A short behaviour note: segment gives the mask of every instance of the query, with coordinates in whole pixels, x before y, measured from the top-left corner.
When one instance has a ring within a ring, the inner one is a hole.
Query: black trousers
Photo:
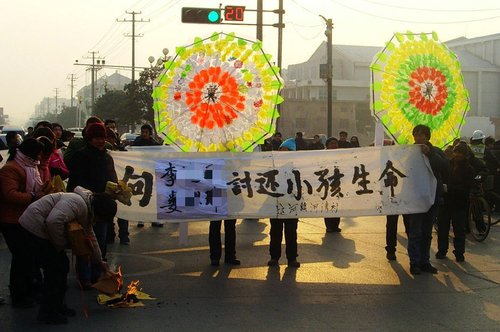
[[[330,218],[324,218],[324,222],[327,230],[335,230],[339,228],[340,221],[340,217],[334,217]]]
[[[12,255],[10,270],[10,282],[9,284],[10,292],[13,302],[23,301],[33,297],[34,293],[33,287],[34,273],[36,265],[34,255],[27,248],[28,243],[26,234],[28,233],[20,224],[6,223],[0,223],[0,228],[4,236],[7,245]]]
[[[272,259],[280,260],[279,259],[281,256],[281,244],[283,236],[283,228],[285,233],[286,253],[286,258],[290,261],[294,261],[298,255],[297,252],[297,233],[298,219],[295,218],[291,219],[282,219],[270,218],[271,227],[270,232],[270,255]]]
[[[386,215],[386,246],[385,248],[388,253],[395,253],[396,249],[397,241],[397,235],[398,221],[399,215]],[[408,218],[403,214],[403,221],[405,228],[405,232],[408,233]]]
[[[69,260],[64,250],[59,251],[47,240],[38,237],[26,231],[29,242],[29,250],[38,261],[43,271],[44,279],[42,289],[42,296],[40,304],[40,313],[50,313],[57,312],[63,307],[65,294],[67,289],[67,276],[69,272]]]
[[[455,254],[463,255],[465,251],[465,240],[466,236],[465,232],[467,216],[467,212],[465,208],[445,206],[439,209],[438,220],[438,252],[445,254],[447,253],[449,245],[449,239],[450,223],[453,227],[454,236],[453,241]]]
[[[220,260],[222,252],[221,232],[221,228],[222,220],[213,220],[215,221],[210,221],[209,234],[210,258],[212,261],[216,260],[216,261]],[[235,248],[236,240],[236,219],[229,219],[224,221],[225,243],[224,247],[225,249],[225,260],[231,260],[236,259],[236,252]]]

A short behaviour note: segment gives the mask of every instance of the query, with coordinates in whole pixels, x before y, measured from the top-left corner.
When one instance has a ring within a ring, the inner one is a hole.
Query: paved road
[[[237,222],[237,253],[243,264],[238,267],[223,266],[216,268],[209,266],[208,239],[208,223],[192,223],[189,227],[189,245],[179,247],[177,225],[167,225],[163,228],[131,228],[131,246],[111,245],[109,259],[110,263],[123,265],[126,283],[139,278],[144,291],[159,299],[145,302],[144,308],[111,309],[96,303],[96,291],[81,292],[77,289],[75,279],[71,277],[67,299],[70,305],[80,311],[78,316],[70,319],[70,325],[60,327],[38,326],[35,321],[36,309],[14,310],[8,303],[0,306],[0,331],[67,331],[115,330],[124,331],[232,331],[293,331],[362,330],[421,331],[428,330],[500,330],[500,225],[494,227],[485,243],[467,242],[466,262],[460,264],[451,259],[432,262],[440,270],[437,275],[410,276],[405,236],[401,228],[397,253],[398,261],[388,262],[385,258],[385,217],[342,218],[340,234],[325,234],[322,219],[303,219],[299,224],[299,260],[303,265],[298,269],[267,267],[269,238],[269,220]],[[7,298],[8,270],[10,255],[0,235],[0,294]],[[87,308],[90,317],[85,318],[81,311],[82,306]]]

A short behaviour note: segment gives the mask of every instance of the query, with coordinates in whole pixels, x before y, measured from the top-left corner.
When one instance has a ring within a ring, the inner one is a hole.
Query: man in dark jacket
[[[412,132],[414,138],[415,144],[422,144],[422,152],[429,160],[434,175],[437,181],[435,202],[427,212],[407,215],[408,221],[408,252],[410,260],[410,273],[414,275],[421,274],[420,272],[437,273],[437,269],[430,264],[430,250],[432,235],[433,221],[437,216],[439,205],[442,205],[444,201],[443,196],[444,191],[443,182],[443,178],[445,178],[448,171],[448,160],[443,152],[438,148],[433,146],[429,141],[431,137],[430,128],[424,125],[417,125]]]
[[[135,146],[153,146],[160,145],[158,142],[153,139],[153,130],[152,126],[148,124],[145,124],[141,126],[141,135],[136,138],[132,145]]]
[[[86,143],[84,147],[75,152],[67,165],[70,171],[67,190],[72,192],[76,186],[80,186],[92,191],[94,193],[104,193],[108,181],[117,183],[118,181],[113,159],[106,149],[106,129],[103,122],[90,124],[86,129],[85,139]],[[99,266],[89,266],[90,261],[77,260],[79,278],[85,288],[99,276],[101,271]],[[105,258],[107,250],[107,236],[108,224],[113,222],[113,216],[105,220],[97,220],[94,226],[94,230],[103,258]]]

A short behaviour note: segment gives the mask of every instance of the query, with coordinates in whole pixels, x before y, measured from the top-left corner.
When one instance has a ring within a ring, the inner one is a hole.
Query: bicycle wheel
[[[480,242],[485,240],[488,235],[491,225],[491,215],[489,206],[485,199],[481,197],[471,197],[469,211],[468,221],[471,234],[475,240]]]
[[[487,198],[487,202],[489,203],[490,208],[492,211],[492,218],[491,225],[494,225],[500,222],[500,195],[493,191],[489,191],[485,193],[485,197]],[[497,211],[498,212],[493,212],[493,211]]]

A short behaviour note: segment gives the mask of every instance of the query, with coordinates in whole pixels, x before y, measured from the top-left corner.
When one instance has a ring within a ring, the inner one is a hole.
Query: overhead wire
[[[400,19],[392,17],[377,15],[360,10],[344,4],[336,0],[330,0],[330,2],[334,3],[340,6],[359,13],[369,16],[391,21],[420,24],[453,24],[468,23],[484,21],[500,18],[500,15],[475,19],[464,20],[458,21],[445,21],[447,22],[439,21],[420,21],[404,19]]]
[[[500,9],[500,8],[492,8],[470,9],[457,9],[449,8],[445,9],[427,8],[410,7],[404,6],[395,5],[383,3],[377,1],[369,0],[358,0],[365,2],[377,5],[391,8],[395,8],[414,11],[438,12],[462,12],[466,13],[475,12],[480,12],[499,11]]]

